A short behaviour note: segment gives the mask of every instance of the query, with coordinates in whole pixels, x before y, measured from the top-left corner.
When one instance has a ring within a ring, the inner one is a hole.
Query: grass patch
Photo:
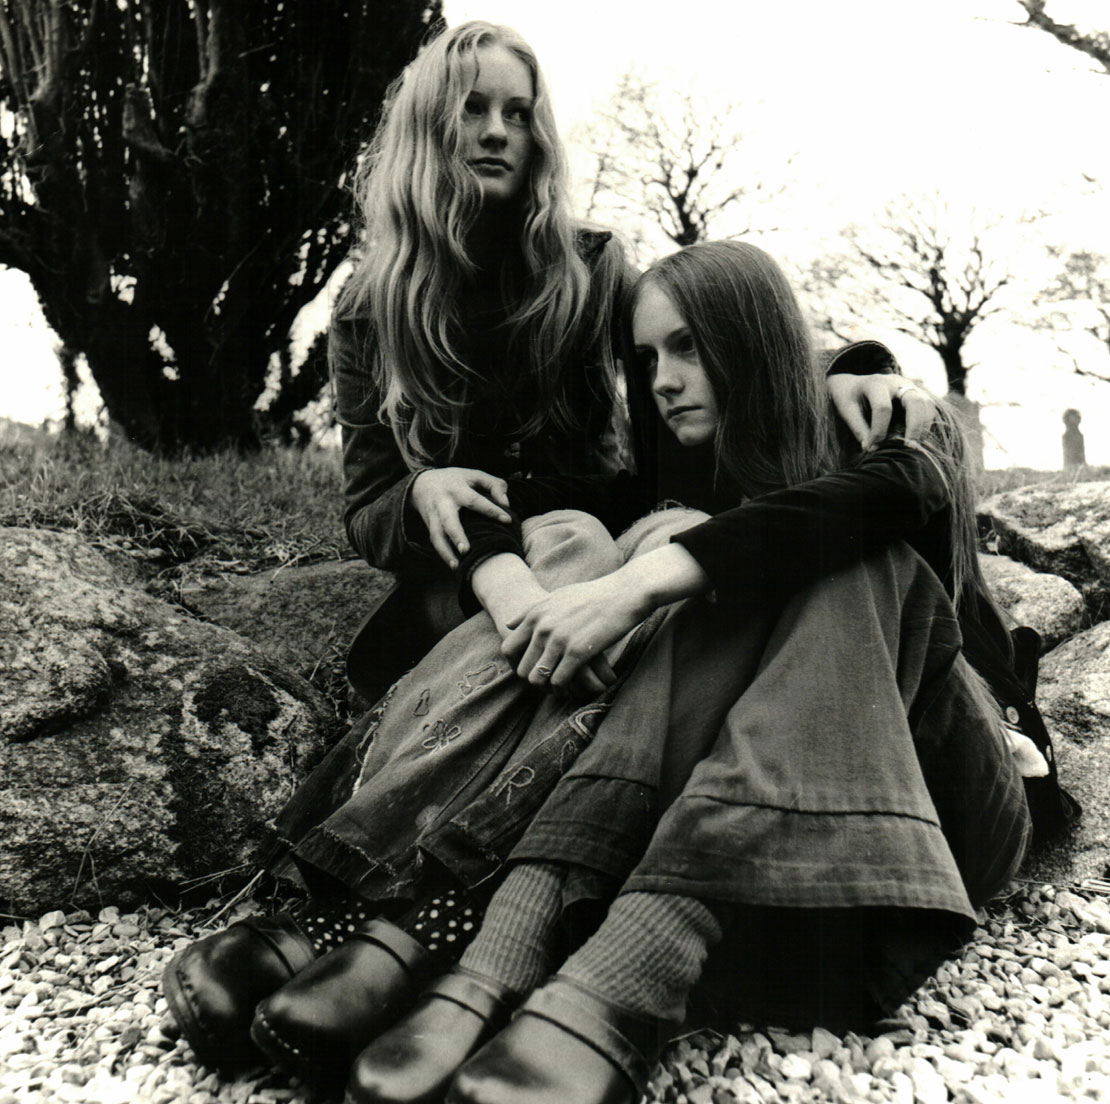
[[[164,576],[211,571],[251,571],[352,555],[342,528],[340,457],[334,450],[271,448],[246,456],[233,452],[171,460],[152,456],[125,443],[102,444],[84,434],[73,437],[52,437],[0,447],[0,525],[76,531],[98,544],[143,552]]]
[[[1085,465],[1075,476],[1065,476],[1061,471],[1043,471],[1019,467],[984,472],[979,481],[980,499],[983,500],[997,494],[1039,484],[1049,484],[1063,487],[1078,482],[1110,481],[1110,467]]]

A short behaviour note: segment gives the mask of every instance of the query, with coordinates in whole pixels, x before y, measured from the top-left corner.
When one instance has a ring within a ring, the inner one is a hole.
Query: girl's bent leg
[[[852,962],[837,977],[857,986],[875,979],[861,975],[878,957],[886,995],[909,991],[974,925],[974,908],[1012,872],[1024,852],[1028,815],[1020,779],[993,718],[968,694],[955,613],[935,576],[909,548],[900,545],[799,595],[774,617],[724,625],[722,610],[688,607],[655,640],[596,736],[541,809],[513,854],[515,861],[559,861],[627,879],[623,892],[678,895],[733,905],[745,943],[737,964],[791,962],[810,933],[824,942],[810,962]],[[732,993],[747,986],[757,1005],[785,975],[773,967],[729,974]],[[794,977],[811,1003],[830,973]],[[847,928],[823,921],[848,916]],[[805,1017],[805,1000],[791,1010]]]
[[[413,843],[449,808],[488,783],[515,746],[544,696],[517,677],[500,652],[500,638],[489,617],[481,612],[450,633],[378,703],[368,720],[361,721],[299,790],[274,825],[286,851],[292,850],[299,862],[327,874],[367,897],[410,896],[415,877]],[[578,511],[557,511],[524,523],[525,553],[541,584],[550,588],[593,578],[616,568],[621,562],[617,547],[599,521]]]

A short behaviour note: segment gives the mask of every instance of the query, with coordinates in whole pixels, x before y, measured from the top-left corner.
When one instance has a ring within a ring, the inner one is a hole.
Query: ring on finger
[[[895,396],[900,402],[908,392],[920,390],[915,385],[909,382],[905,382],[898,387],[895,392]]]
[[[534,669],[536,674],[542,679],[546,680],[550,679],[553,673],[553,669],[543,665],[537,665]]]

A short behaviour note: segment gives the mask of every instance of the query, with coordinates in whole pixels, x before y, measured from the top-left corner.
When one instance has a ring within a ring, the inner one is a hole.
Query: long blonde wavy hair
[[[594,286],[612,286],[591,300],[591,273],[578,254],[567,201],[565,157],[556,129],[547,88],[532,48],[512,28],[471,20],[432,39],[389,89],[380,123],[355,173],[353,187],[363,224],[363,241],[336,307],[337,317],[368,318],[366,353],[383,421],[390,425],[406,463],[412,468],[445,461],[432,442],[447,440],[447,457],[454,454],[475,372],[459,343],[466,321],[458,316],[459,291],[478,271],[467,243],[481,207],[480,186],[463,157],[462,110],[477,72],[479,49],[502,45],[526,64],[532,75],[534,98],[531,123],[534,147],[529,175],[519,202],[519,246],[524,285],[509,308],[509,347],[535,376],[537,401],[518,429],[525,439],[550,428],[570,433],[580,430],[582,411],[574,409],[566,367],[576,357],[592,357],[600,369],[594,383],[611,403],[615,373],[608,327],[624,270],[605,249]]]

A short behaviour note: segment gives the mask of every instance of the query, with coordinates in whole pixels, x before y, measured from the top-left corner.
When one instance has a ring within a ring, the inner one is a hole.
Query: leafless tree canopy
[[[1051,252],[1061,261],[1061,266],[1040,297],[1043,303],[1059,305],[1059,309],[1050,311],[1037,320],[1038,327],[1056,332],[1063,328],[1080,330],[1098,341],[1110,356],[1110,257],[1087,251],[1066,252],[1056,249]],[[1075,373],[1110,383],[1110,375],[1083,368],[1073,354],[1067,353],[1072,357]]]
[[[590,127],[587,141],[596,160],[587,213],[591,218],[614,214],[632,228],[632,237],[638,237],[635,222],[646,218],[677,246],[685,246],[709,237],[728,212],[731,236],[774,227],[758,223],[766,202],[786,190],[780,177],[772,186],[764,172],[745,158],[746,148],[739,104],[712,112],[689,93],[679,91],[665,95],[659,86],[632,72],[623,74],[608,106],[599,111]],[[784,174],[787,162],[774,167]]]
[[[1060,42],[1085,54],[1100,64],[1106,72],[1110,74],[1110,32],[1105,31],[1081,32],[1073,25],[1057,22],[1047,11],[1046,0],[1016,0],[1026,12],[1026,21],[1021,25],[1035,28],[1051,35]]]
[[[317,394],[323,378],[320,348],[296,377],[289,366],[288,333],[296,314],[319,292],[345,253],[348,233],[342,178],[372,124],[388,83],[411,57],[438,11],[438,0],[251,0],[0,0],[0,225],[0,262],[28,273],[69,359],[83,352],[114,423],[143,446],[167,449],[254,443],[261,429],[254,405],[265,386],[272,358],[278,357],[284,385],[267,417],[280,424]]]
[[[812,267],[808,281],[826,326],[839,338],[846,338],[848,326],[861,325],[869,330],[884,324],[934,349],[943,361],[949,391],[966,396],[969,365],[965,347],[975,328],[1002,309],[999,294],[1012,282],[1012,273],[991,249],[990,240],[995,224],[976,225],[953,219],[940,201],[905,198],[891,205],[868,228],[852,227],[844,232],[845,248],[843,254],[821,260]]]

